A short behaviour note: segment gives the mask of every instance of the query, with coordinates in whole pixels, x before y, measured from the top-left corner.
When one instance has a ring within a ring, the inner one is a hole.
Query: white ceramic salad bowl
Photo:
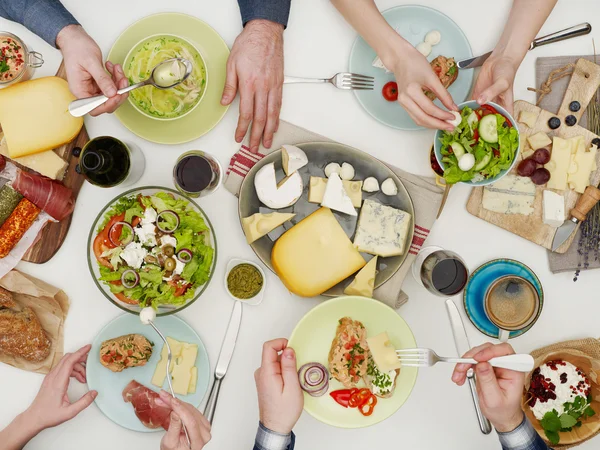
[[[179,312],[197,300],[206,289],[214,274],[217,258],[217,242],[212,224],[202,209],[188,197],[170,188],[153,186],[147,186],[133,189],[125,192],[114,198],[100,211],[93,224],[88,237],[87,255],[89,270],[96,285],[107,299],[118,307],[133,314],[138,314],[145,305],[127,303],[116,297],[110,289],[107,282],[101,280],[101,269],[94,252],[94,242],[99,233],[99,228],[106,220],[106,214],[124,197],[152,196],[161,193],[169,194],[176,200],[188,201],[187,208],[201,216],[207,229],[202,235],[204,236],[204,244],[212,248],[212,260],[206,274],[206,281],[195,286],[193,294],[185,295],[189,298],[182,302],[174,304],[170,303],[156,304],[157,316],[163,316]],[[180,226],[182,230],[186,227],[183,219]],[[194,257],[200,258],[205,256],[199,254]],[[144,284],[140,281],[138,289]]]
[[[511,171],[519,158],[519,153],[521,148],[519,128],[514,118],[501,106],[493,102],[489,102],[485,105],[483,105],[484,109],[488,105],[509,120],[513,127],[517,132],[517,148],[515,152],[513,160],[509,167],[500,171],[496,176],[480,180],[476,179],[468,181],[461,181],[457,182],[473,186],[485,186],[498,181]],[[434,139],[434,146],[435,156],[442,169],[446,169],[447,165],[443,160],[441,138],[445,131],[441,130],[437,130]],[[471,100],[458,105],[459,110],[462,111],[466,106],[474,110],[483,107],[475,101]]]

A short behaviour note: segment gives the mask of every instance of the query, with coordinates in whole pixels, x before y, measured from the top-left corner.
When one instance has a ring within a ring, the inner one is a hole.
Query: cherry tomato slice
[[[330,395],[337,403],[346,408],[348,408],[348,404],[351,396],[356,390],[357,389],[342,389],[340,390],[334,391],[330,393]]]
[[[390,81],[383,86],[382,93],[383,97],[388,101],[392,102],[397,100],[398,98],[398,87],[396,82]]]
[[[370,398],[363,404],[362,404],[359,408],[360,413],[364,416],[371,416],[377,403],[377,399],[375,395],[371,394]]]
[[[481,105],[480,109],[486,111],[488,111],[488,114],[499,114],[499,113],[493,106],[486,104],[482,105]],[[486,113],[485,115],[487,115]]]

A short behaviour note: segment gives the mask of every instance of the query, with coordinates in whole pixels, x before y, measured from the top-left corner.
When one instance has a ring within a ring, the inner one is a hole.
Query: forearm
[[[0,431],[0,441],[4,450],[20,450],[42,430],[36,429],[35,425],[26,412],[24,412],[16,417],[4,430]]]
[[[331,0],[332,3],[344,17],[349,24],[356,30],[375,51],[388,69],[392,70],[396,62],[405,50],[411,48],[410,44],[399,35],[387,22],[377,8],[374,0]]]
[[[252,20],[258,19],[262,19],[281,24],[285,28],[287,25],[291,3],[291,0],[238,0],[242,21],[244,26]]]
[[[557,0],[514,0],[506,25],[494,51],[512,59],[518,64],[523,60],[530,46],[530,44],[535,38],[557,2]]]
[[[62,29],[68,25],[74,24],[78,24],[74,17],[69,13],[59,0],[2,0],[0,3],[0,16],[23,25],[33,32],[38,35],[52,46],[56,46],[56,40],[57,36]]]

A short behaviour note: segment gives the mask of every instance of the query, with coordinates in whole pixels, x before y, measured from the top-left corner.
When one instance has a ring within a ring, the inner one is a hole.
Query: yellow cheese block
[[[191,376],[190,383],[188,389],[188,394],[193,394],[196,392],[197,386],[197,376],[198,378],[197,372],[197,368],[195,365],[191,370]]]
[[[529,137],[528,136],[527,140],[532,149],[536,150],[540,148],[546,147],[551,144],[552,144],[552,140],[543,132],[539,132]]]
[[[352,243],[329,208],[320,208],[285,233],[276,241],[272,251],[271,259],[274,270],[288,289],[295,294],[305,297],[313,297],[324,292],[360,269],[366,264],[359,252],[353,247]]]
[[[396,350],[392,345],[389,339],[387,332],[383,332],[383,333],[367,339],[369,349],[377,366],[382,373],[387,373],[396,369],[400,369],[401,365],[397,355],[396,354]]]
[[[161,358],[155,370],[152,380],[152,384],[158,387],[162,387],[165,381],[166,377],[167,353],[167,348],[164,344],[161,353]],[[170,337],[166,337],[172,352],[172,363],[170,366],[170,372],[172,373],[174,366],[174,362],[181,353],[183,345],[183,343],[174,339]]]
[[[176,358],[174,368],[172,374],[172,381],[174,392],[180,395],[187,395],[188,393],[192,377],[192,368],[195,366],[198,349],[197,345],[184,343],[182,348],[181,355]]]
[[[343,292],[347,295],[357,295],[372,298],[374,289],[377,264],[377,256],[375,256],[359,271],[352,282]]]
[[[32,155],[25,156],[13,159],[16,163],[29,168],[49,178],[57,180],[61,180],[63,176],[68,163],[65,161],[52,150],[48,150],[43,152]],[[0,131],[0,154],[6,157],[10,157],[8,147],[2,133]]]
[[[525,110],[521,111],[519,117],[518,122],[526,124],[526,125],[531,128],[535,128],[534,127],[537,121],[539,115],[537,112],[523,111]]]
[[[310,180],[308,202],[321,204],[324,196],[328,180],[325,178],[311,176]],[[355,208],[360,208],[362,203],[362,181],[356,181],[342,180],[342,183],[347,194]]]
[[[267,214],[257,213],[242,219],[242,227],[249,244],[264,236],[287,221],[292,219],[296,214],[291,213],[283,213],[273,212]]]
[[[590,177],[596,160],[597,150],[595,146],[592,146],[588,151],[583,144],[572,157],[571,167],[568,174],[568,179],[569,187],[579,193],[583,194],[586,188],[590,183]]]
[[[547,184],[548,189],[565,190],[567,187],[568,170],[569,172],[571,163],[571,143],[568,141],[558,137],[554,137],[552,148],[551,159],[545,166],[550,173],[551,177]]]
[[[47,77],[19,83],[6,89],[0,90],[0,124],[5,134],[11,159],[37,153],[56,148],[72,140],[77,136],[83,125],[83,118],[75,118],[68,111],[69,103],[76,99],[69,90],[66,80],[56,77]]]

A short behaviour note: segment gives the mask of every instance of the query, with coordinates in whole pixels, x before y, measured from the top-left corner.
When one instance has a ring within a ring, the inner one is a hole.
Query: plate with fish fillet
[[[94,340],[87,362],[87,379],[89,388],[99,391],[95,403],[106,416],[114,422],[126,428],[141,432],[149,432],[167,430],[170,424],[170,411],[155,403],[159,391],[163,389],[169,392],[167,377],[167,352],[161,339],[150,325],[143,325],[137,316],[126,314],[116,318],[103,328]],[[198,335],[187,323],[175,316],[166,316],[155,319],[155,324],[167,338],[172,352],[172,361],[170,367],[170,375],[176,395],[181,400],[198,407],[202,401],[208,388],[210,368],[208,355],[202,341]]]
[[[392,416],[407,400],[415,384],[418,370],[413,367],[401,367],[396,354],[397,349],[417,347],[413,333],[404,319],[393,310],[379,301],[360,296],[348,296],[329,300],[315,307],[300,320],[289,339],[289,346],[296,351],[299,381],[304,392],[304,410],[318,420],[332,426],[343,428],[360,428],[372,426]]]

